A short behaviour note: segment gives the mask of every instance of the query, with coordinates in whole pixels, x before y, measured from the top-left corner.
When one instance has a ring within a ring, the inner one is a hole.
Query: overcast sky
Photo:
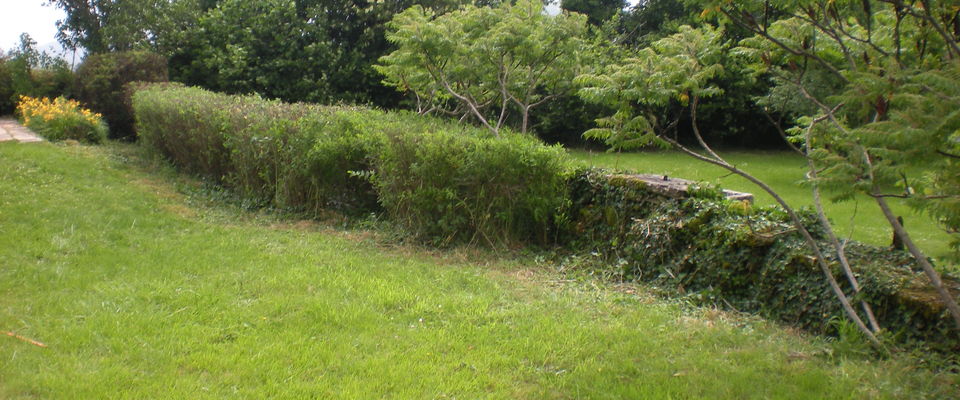
[[[43,6],[44,0],[0,0],[0,49],[7,51],[18,46],[20,33],[26,32],[36,41],[41,48],[45,49],[47,44],[55,44],[56,21],[63,18],[64,14],[60,9],[50,6]]]

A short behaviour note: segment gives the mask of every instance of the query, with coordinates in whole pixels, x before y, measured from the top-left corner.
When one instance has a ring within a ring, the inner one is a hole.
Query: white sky
[[[39,49],[47,49],[47,45],[55,45],[59,51],[60,46],[56,44],[55,36],[56,32],[55,22],[64,17],[64,13],[59,9],[52,6],[43,6],[44,0],[0,0],[0,48],[5,52],[18,46],[20,33],[26,32],[36,41]]]

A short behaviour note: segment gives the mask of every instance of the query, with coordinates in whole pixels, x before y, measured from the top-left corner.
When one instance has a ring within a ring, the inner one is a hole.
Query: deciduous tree
[[[514,4],[505,3],[497,7],[467,6],[461,10],[439,15],[416,5],[393,18],[388,38],[398,46],[397,50],[381,58],[378,70],[386,76],[385,82],[403,91],[412,92],[420,101],[430,105],[420,107],[422,112],[434,111],[451,102],[466,116],[471,116],[497,136],[512,109],[521,115],[520,131],[527,132],[531,110],[561,94],[573,89],[572,80],[582,69],[589,54],[586,18],[580,14],[568,13],[552,16],[545,14],[541,2],[533,0],[521,0]]]

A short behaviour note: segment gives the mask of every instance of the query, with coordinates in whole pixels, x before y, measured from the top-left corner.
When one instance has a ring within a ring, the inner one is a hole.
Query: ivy
[[[628,280],[652,283],[706,303],[745,312],[753,312],[797,326],[814,333],[833,334],[836,328],[826,322],[833,318],[843,318],[843,312],[803,239],[796,231],[787,214],[778,208],[754,207],[743,202],[722,200],[714,190],[696,189],[690,197],[680,199],[668,198],[647,189],[642,183],[603,170],[587,169],[579,172],[570,180],[571,214],[575,218],[567,241],[575,251],[599,254],[616,275]],[[960,336],[952,329],[949,315],[934,291],[929,287],[908,253],[851,242],[846,250],[864,289],[862,295],[873,308],[889,339],[902,344],[921,342],[940,351],[960,350]],[[818,241],[826,240],[813,212],[803,211],[801,219]],[[831,259],[837,280],[846,284],[836,260]],[[946,277],[946,281],[955,288],[959,287],[956,277]],[[858,302],[850,286],[843,289]]]

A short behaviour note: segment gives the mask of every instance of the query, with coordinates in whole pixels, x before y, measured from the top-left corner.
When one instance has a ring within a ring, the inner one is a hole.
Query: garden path
[[[41,137],[29,129],[19,124],[16,120],[9,118],[0,118],[0,142],[16,140],[22,143],[44,141]]]

